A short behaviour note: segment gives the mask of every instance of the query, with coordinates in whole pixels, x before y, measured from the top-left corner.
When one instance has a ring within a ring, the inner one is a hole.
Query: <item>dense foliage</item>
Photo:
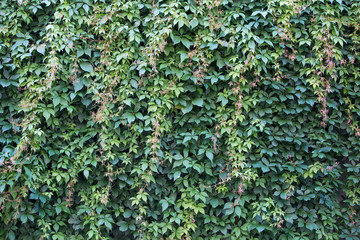
[[[181,0],[138,1],[116,0],[2,0],[0,7],[0,239],[7,239],[314,239],[360,239],[359,203],[360,199],[359,169],[360,147],[358,122],[360,118],[360,2],[356,0]]]

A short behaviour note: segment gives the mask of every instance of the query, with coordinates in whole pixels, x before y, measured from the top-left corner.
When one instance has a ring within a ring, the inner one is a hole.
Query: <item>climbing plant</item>
[[[356,0],[173,0],[132,1],[118,0],[2,0],[0,7],[0,239],[213,239],[360,239],[359,203],[360,135],[359,125],[360,113],[360,2]]]

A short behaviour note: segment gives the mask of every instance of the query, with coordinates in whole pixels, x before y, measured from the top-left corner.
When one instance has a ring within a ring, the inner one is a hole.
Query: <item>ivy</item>
[[[0,3],[0,223],[0,239],[281,239],[359,239],[359,156],[360,81],[359,76],[360,6],[357,1],[337,0],[266,1],[188,0],[182,1],[66,0],[5,0]]]

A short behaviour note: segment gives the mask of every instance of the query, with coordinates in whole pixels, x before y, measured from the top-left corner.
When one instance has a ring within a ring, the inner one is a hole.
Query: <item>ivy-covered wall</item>
[[[148,1],[106,0],[1,0],[0,8],[0,239],[50,239],[215,239],[360,239],[360,175],[360,134],[358,122],[360,118],[360,2],[356,0],[155,0]]]

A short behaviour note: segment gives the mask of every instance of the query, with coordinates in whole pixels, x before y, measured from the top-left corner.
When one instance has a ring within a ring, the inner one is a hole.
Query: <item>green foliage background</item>
[[[0,7],[0,239],[298,239],[359,239],[360,227],[359,214],[359,166],[360,149],[358,121],[360,117],[359,39],[360,1],[333,0],[256,0],[123,1],[119,0],[2,0]]]

